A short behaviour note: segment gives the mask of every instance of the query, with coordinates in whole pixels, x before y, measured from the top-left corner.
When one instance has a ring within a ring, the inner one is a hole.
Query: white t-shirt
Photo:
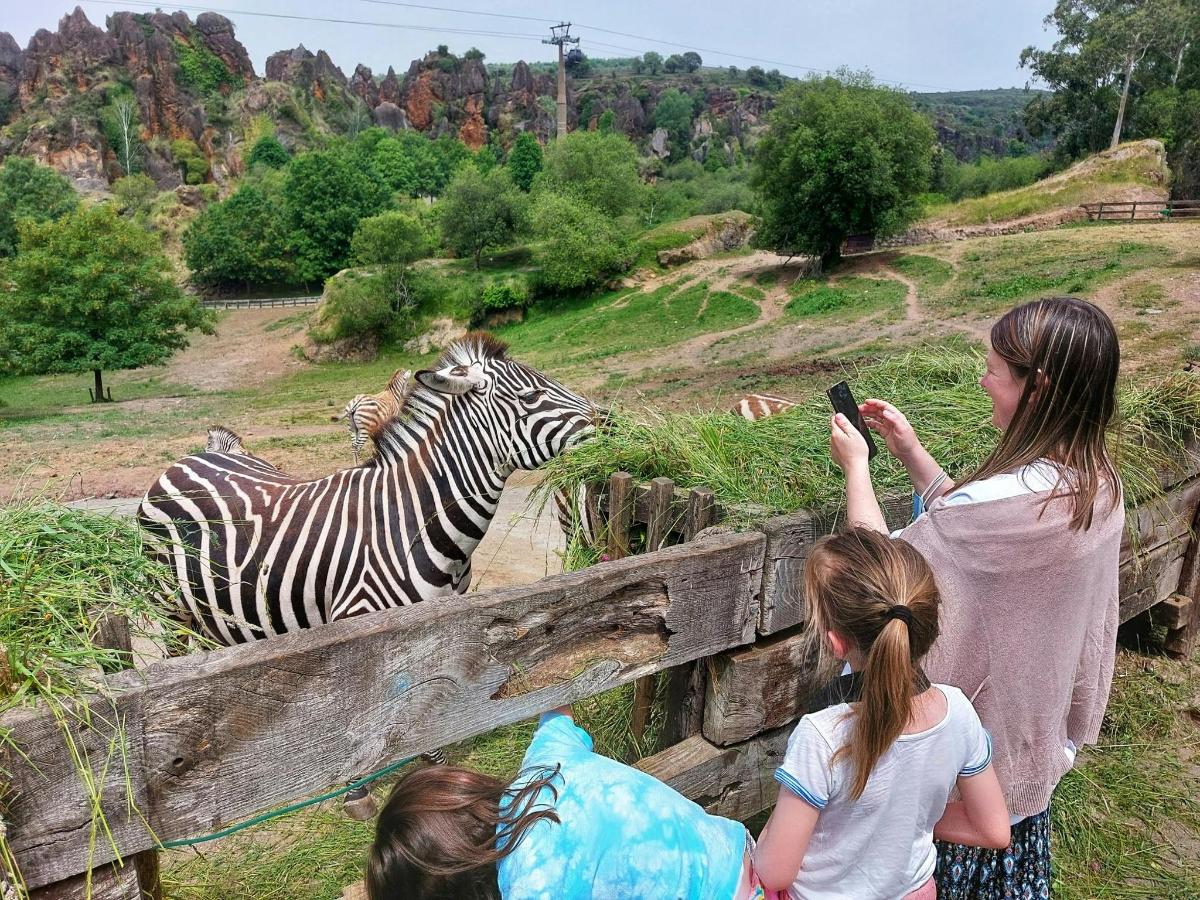
[[[925,731],[901,735],[878,761],[859,800],[848,798],[854,771],[845,757],[831,765],[833,754],[852,737],[853,722],[848,704],[839,704],[802,717],[790,738],[784,760],[774,775],[781,785],[821,811],[789,897],[806,900],[897,900],[920,887],[933,876],[936,858],[932,829],[942,815],[957,777],[981,773],[991,762],[991,740],[971,704],[958,688],[934,684],[947,698],[947,713],[940,722]]]
[[[1048,491],[1054,488],[1058,480],[1058,471],[1054,464],[1044,459],[1018,469],[1012,473],[1003,473],[966,485],[962,489],[954,488],[945,495],[944,503],[948,505],[968,504],[1008,498],[1025,494]]]

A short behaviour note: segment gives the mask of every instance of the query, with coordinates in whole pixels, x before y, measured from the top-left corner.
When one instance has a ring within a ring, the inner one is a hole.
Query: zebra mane
[[[484,359],[507,361],[508,344],[486,332],[471,332],[448,346],[433,367],[439,369],[461,365],[466,366]],[[419,408],[426,412],[429,408],[429,401],[435,398],[435,393],[422,385],[417,381],[408,389],[400,406],[394,416],[382,424],[374,442],[379,452],[374,457],[362,463],[362,467],[370,467],[379,464],[383,449],[393,438],[397,439],[396,430],[403,423],[411,419],[414,411]]]

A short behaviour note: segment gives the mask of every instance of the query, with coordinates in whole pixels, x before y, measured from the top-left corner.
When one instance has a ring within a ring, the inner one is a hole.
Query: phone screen
[[[858,405],[845,381],[841,381],[828,389],[827,394],[835,411],[845,416],[863,436],[868,446],[868,460],[872,460],[878,452],[870,431],[866,425],[859,410]]]

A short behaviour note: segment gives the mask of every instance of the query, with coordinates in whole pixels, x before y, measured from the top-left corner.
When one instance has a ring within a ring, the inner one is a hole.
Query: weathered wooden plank
[[[694,488],[689,492],[683,532],[685,541],[691,541],[700,531],[716,523],[717,509],[714,492],[707,488]]]
[[[652,552],[662,548],[674,524],[669,518],[675,489],[673,481],[668,478],[659,477],[652,480],[649,486],[649,502],[646,520],[646,552]]]
[[[1182,573],[1186,554],[1191,542],[1190,537],[1185,536],[1176,539],[1132,560],[1121,567],[1119,577],[1120,621],[1125,622],[1155,605],[1177,591]]]
[[[1197,509],[1200,504],[1200,478],[1192,478],[1169,491],[1164,497],[1139,506],[1127,514],[1127,529],[1122,543],[1120,560],[1123,565],[1130,561],[1135,553],[1145,554],[1163,545],[1190,534]],[[1138,537],[1132,538],[1131,533]]]
[[[1193,598],[1180,594],[1174,594],[1154,607],[1152,613],[1154,624],[1164,627],[1170,630],[1182,628],[1190,624],[1193,612],[1194,603]]]
[[[718,745],[728,746],[793,721],[806,712],[805,703],[817,686],[817,647],[801,626],[789,632],[761,639],[752,646],[714,656],[708,661],[709,677],[705,706],[703,733],[706,739]]]
[[[548,579],[531,586],[429,602],[334,624],[254,644],[186,656],[107,678],[114,701],[92,700],[97,715],[112,705],[129,734],[125,746],[137,806],[161,840],[203,835],[248,815],[372,772],[385,762],[426,751],[752,640],[764,541],[760,534],[718,536]],[[86,867],[89,810],[52,716],[23,710],[0,719],[33,764],[11,754],[5,760],[19,795],[12,804],[9,836],[27,881],[36,887],[77,874]],[[122,772],[108,771],[104,801],[122,856],[154,846],[138,816],[125,816]],[[112,744],[113,728],[99,723],[85,732],[82,747],[98,772]],[[95,863],[110,861],[112,848],[97,844]]]
[[[608,553],[611,559],[615,560],[623,558],[629,554],[630,546],[629,532],[633,511],[632,498],[633,476],[626,472],[617,472],[610,477],[608,497],[609,505],[608,532]]]
[[[739,745],[723,748],[715,746],[699,735],[690,738],[638,763],[638,767],[666,783],[714,814],[744,820],[772,806],[779,794],[773,775],[782,760],[791,730],[789,726],[765,734]]]
[[[85,875],[79,875],[31,891],[30,900],[82,900],[86,897],[92,900],[161,900],[161,894],[145,893],[141,890],[138,868],[133,862],[123,864],[112,863],[99,866],[93,871],[90,886]]]
[[[1190,609],[1186,610],[1187,615],[1181,615],[1174,627],[1169,629],[1164,644],[1165,651],[1174,658],[1187,659],[1200,642],[1200,538],[1194,533],[1200,526],[1200,510],[1198,510],[1192,523],[1193,532],[1191,541],[1185,556],[1177,590],[1180,595],[1190,601]]]
[[[759,526],[766,538],[761,607],[757,631],[763,635],[773,634],[801,623],[806,615],[803,584],[803,566],[815,539],[826,532],[826,524],[811,512],[804,511],[768,519]]]

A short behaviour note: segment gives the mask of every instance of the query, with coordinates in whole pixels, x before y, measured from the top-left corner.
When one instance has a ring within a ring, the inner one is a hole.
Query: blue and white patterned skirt
[[[1051,895],[1052,876],[1050,842],[1050,814],[1047,810],[1042,813],[1025,819],[1012,827],[1012,839],[1009,848],[1000,850],[937,842],[938,857],[936,875],[939,900],[1047,900]]]

